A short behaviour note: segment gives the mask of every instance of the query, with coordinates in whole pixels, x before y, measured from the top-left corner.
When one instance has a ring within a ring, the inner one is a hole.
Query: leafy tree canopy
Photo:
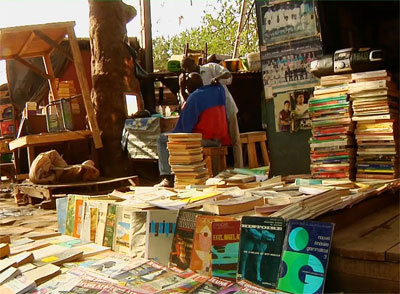
[[[182,54],[186,43],[189,43],[190,47],[195,49],[204,48],[205,43],[207,43],[208,49],[208,54],[220,54],[233,55],[235,39],[240,19],[240,12],[243,0],[216,0],[217,3],[207,8],[207,11],[203,11],[204,15],[199,27],[188,29],[175,36],[169,37],[162,36],[153,39],[153,46],[154,70],[165,70],[167,62],[172,55],[177,54]],[[259,46],[258,41],[255,9],[253,4],[248,2],[248,19],[240,37],[241,41],[238,54],[243,56],[247,53],[257,51]],[[216,6],[220,12],[215,16],[210,11],[215,10]]]

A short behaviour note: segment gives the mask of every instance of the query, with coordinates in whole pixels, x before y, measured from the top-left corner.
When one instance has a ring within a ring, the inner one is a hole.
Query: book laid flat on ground
[[[34,281],[26,276],[22,274],[11,280],[7,282],[2,285],[0,285],[0,293],[9,294],[20,294],[28,292],[34,289],[35,289],[36,285]]]
[[[239,249],[240,231],[240,221],[234,220],[229,221],[219,222],[212,222],[212,231],[211,229],[212,240],[211,253],[212,251],[211,264],[212,276],[234,281],[236,281],[237,266]]]
[[[169,257],[175,230],[176,228],[177,214],[177,210],[149,210],[147,214],[146,248],[145,249],[145,258],[154,260],[160,263],[165,266],[168,266]]]
[[[52,255],[47,256],[38,260],[34,260],[34,264],[38,266],[42,266],[48,264],[52,264],[60,266],[61,265],[67,262],[70,262],[81,259],[83,256],[83,251],[78,250],[74,249],[69,249],[60,253]]]
[[[216,293],[233,285],[232,281],[225,280],[221,278],[216,277],[212,277],[204,283],[198,288],[196,289],[197,293],[205,293],[203,294],[212,293]]]
[[[21,271],[17,268],[13,267],[9,267],[9,268],[1,272],[0,273],[0,285],[4,283],[9,281],[14,278],[20,274],[21,274]]]
[[[213,201],[208,202],[203,205],[203,210],[220,215],[226,215],[239,213],[251,210],[256,206],[263,206],[265,202],[263,197],[244,196],[242,197],[232,198],[228,199]]]
[[[193,247],[193,239],[195,227],[195,220],[198,215],[211,215],[211,213],[207,212],[192,210],[180,209],[178,213],[176,229],[174,235],[170,252],[169,267],[174,266],[183,270],[189,268],[192,249]]]
[[[60,274],[61,273],[61,269],[57,266],[52,264],[47,264],[26,272],[24,274],[28,279],[32,280],[38,285],[42,284],[43,283]]]
[[[280,272],[277,289],[293,293],[323,293],[332,239],[334,224],[330,223],[310,221],[298,220],[292,219],[287,222],[287,232],[285,237],[280,268]],[[299,278],[304,276],[304,280]]]
[[[10,255],[10,247],[8,243],[0,243],[0,258],[3,258]]]
[[[285,235],[285,222],[282,218],[243,216],[241,226],[240,244],[238,270],[237,276],[238,280],[244,279],[260,286],[267,288],[275,288],[277,284],[283,244]]]

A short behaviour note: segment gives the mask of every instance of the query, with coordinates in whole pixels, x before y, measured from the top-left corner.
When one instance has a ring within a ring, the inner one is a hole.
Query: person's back
[[[221,85],[217,84],[218,85],[209,85],[198,88],[197,90],[190,94],[182,111],[176,126],[173,132],[186,132],[201,133],[203,139],[220,141],[222,145],[230,145],[230,140],[228,131],[225,102],[225,90]]]

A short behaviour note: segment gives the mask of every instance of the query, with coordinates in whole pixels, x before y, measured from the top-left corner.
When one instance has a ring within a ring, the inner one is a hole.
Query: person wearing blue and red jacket
[[[227,146],[231,144],[228,130],[225,94],[225,89],[218,83],[211,85],[204,86],[200,74],[196,73],[190,73],[187,77],[186,85],[187,89],[190,94],[184,105],[173,133],[202,133],[202,146]],[[158,163],[159,167],[160,175],[163,179],[157,186],[171,186],[173,181],[171,169],[169,162],[169,153],[167,149],[167,135],[161,134],[158,140],[158,153],[159,159]]]

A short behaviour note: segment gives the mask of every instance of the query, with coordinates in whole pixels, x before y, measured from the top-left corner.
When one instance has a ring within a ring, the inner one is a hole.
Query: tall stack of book
[[[351,80],[351,75],[335,75],[333,76],[326,76],[321,78],[321,85],[315,87],[313,96],[309,101],[309,111],[312,121],[312,137],[310,138],[311,158],[311,172],[314,178],[327,178],[349,180],[354,179],[354,139],[353,134],[354,128],[351,118],[351,107],[347,96],[348,90],[348,84]]]
[[[170,154],[169,161],[171,168],[175,175],[175,188],[184,188],[188,185],[199,185],[204,184],[208,177],[208,173],[203,160],[203,156],[201,144],[202,136],[198,133],[170,133],[168,136],[168,144],[167,146]]]
[[[357,181],[380,180],[389,180],[399,177],[399,140],[398,136],[399,132],[398,126],[399,114],[398,92],[390,74],[385,70],[356,73],[352,74],[352,77],[355,82],[349,85],[349,92],[353,107],[353,119],[356,123],[355,135],[358,147],[356,164],[357,170],[356,177]]]

